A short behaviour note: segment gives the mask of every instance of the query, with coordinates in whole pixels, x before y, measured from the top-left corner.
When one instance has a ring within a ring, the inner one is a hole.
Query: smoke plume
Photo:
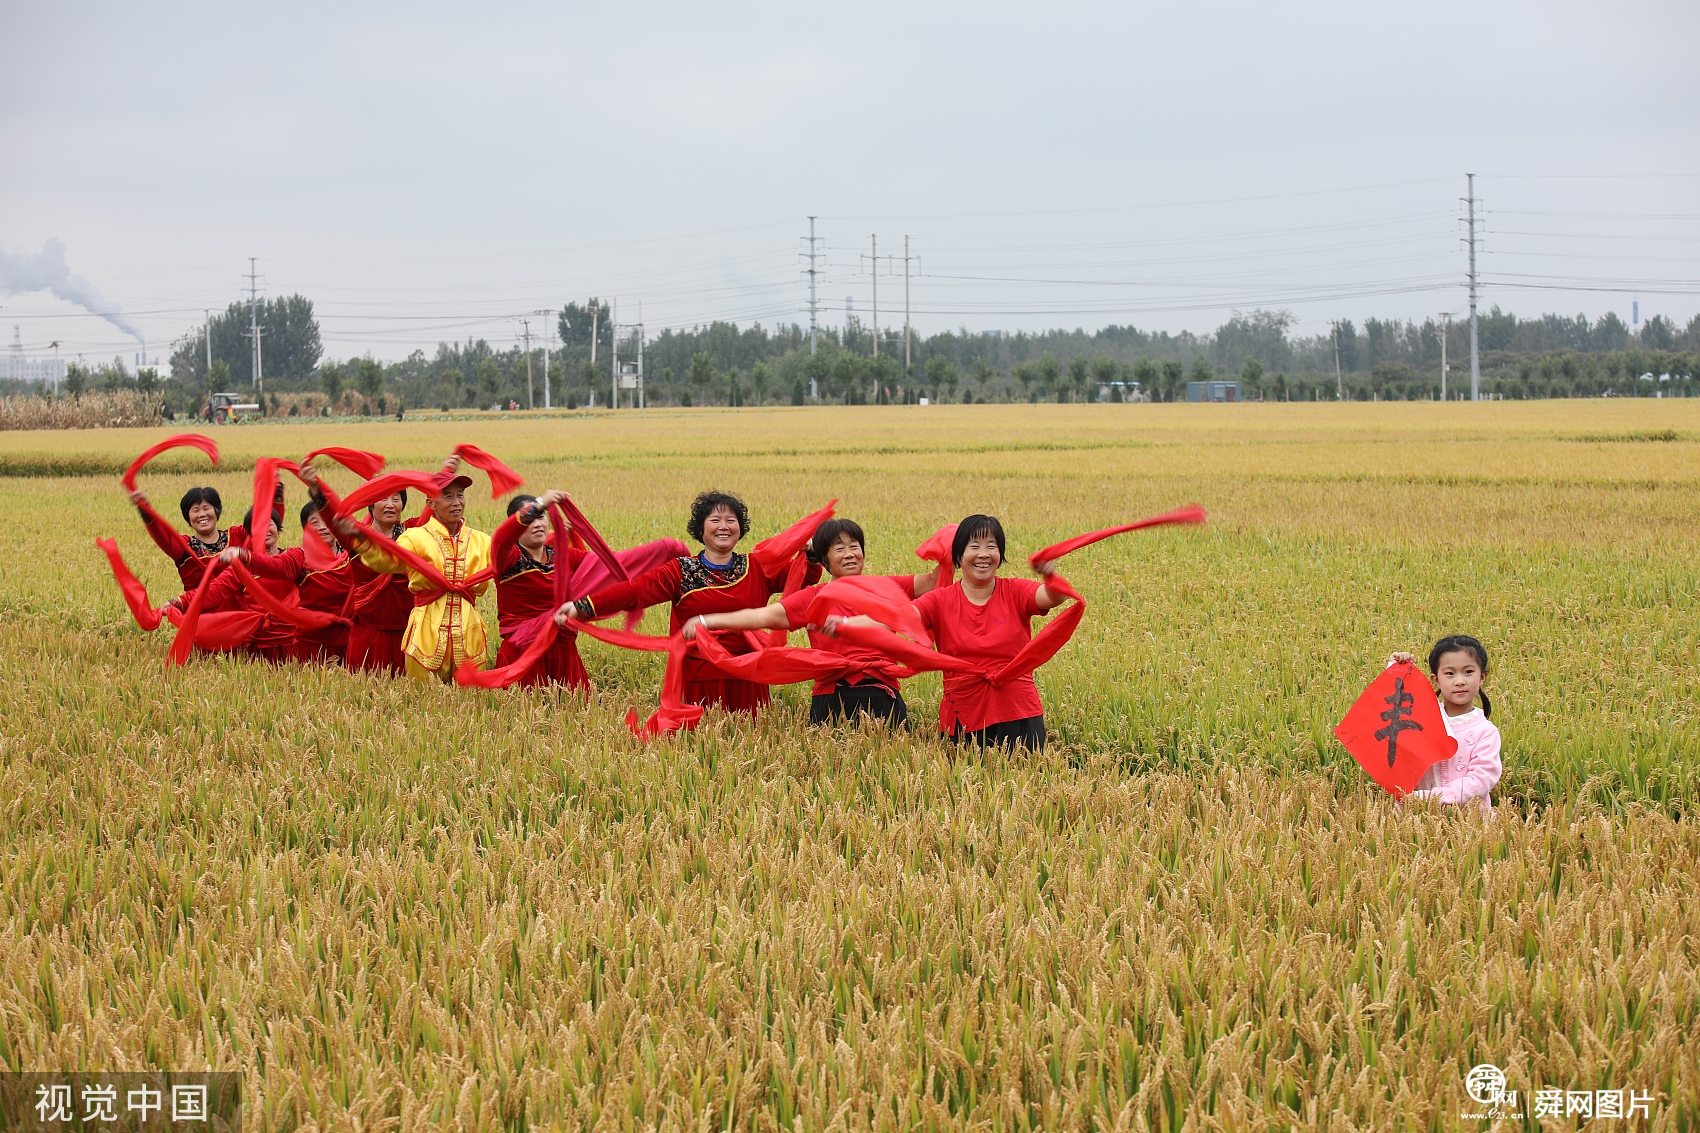
[[[47,238],[41,254],[10,253],[0,246],[0,292],[13,293],[47,290],[60,299],[74,303],[107,321],[139,342],[144,342],[142,331],[121,312],[117,305],[105,299],[95,287],[82,277],[72,274],[66,262],[64,244],[56,238]]]

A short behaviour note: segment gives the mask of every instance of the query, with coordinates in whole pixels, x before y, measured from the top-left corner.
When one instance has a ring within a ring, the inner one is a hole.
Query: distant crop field
[[[690,497],[711,486],[743,495],[760,538],[831,499],[868,531],[870,571],[918,570],[912,549],[938,526],[979,510],[1004,519],[1013,563],[1060,537],[1199,501],[1210,525],[1136,533],[1078,552],[1064,567],[1091,607],[1072,643],[1038,675],[1054,743],[1039,756],[958,751],[932,737],[938,678],[909,681],[912,735],[806,727],[807,688],[790,688],[755,722],[711,712],[698,732],[644,746],[621,719],[655,704],[661,659],[583,642],[593,695],[430,688],[334,670],[199,659],[177,670],[128,617],[93,537],[114,534],[157,602],[176,595],[176,572],[148,541],[115,481],[128,459],[168,430],[0,432],[0,850],[0,1061],[13,1069],[229,1069],[245,1073],[248,1129],[1480,1128],[1464,1074],[1484,1061],[1503,1069],[1531,1128],[1538,1089],[1645,1094],[1649,1129],[1695,1129],[1700,1112],[1700,722],[1696,718],[1700,404],[1642,400],[1464,404],[1002,406],[712,410],[219,428],[224,466],[171,456],[143,477],[164,514],[189,484],[214,483],[239,522],[254,458],[343,443],[387,453],[391,467],[433,468],[457,441],[474,441],[527,475],[527,489],[566,488],[617,547],[682,532]],[[1494,821],[1395,803],[1375,789],[1329,732],[1393,648],[1419,652],[1450,631],[1482,637],[1507,764]],[[505,511],[477,478],[467,521],[489,531]]]

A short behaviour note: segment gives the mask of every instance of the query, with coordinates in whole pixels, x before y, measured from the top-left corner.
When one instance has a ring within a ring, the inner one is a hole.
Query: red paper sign
[[[1429,766],[1456,754],[1457,741],[1447,734],[1438,701],[1425,677],[1410,663],[1399,663],[1388,668],[1366,688],[1334,731],[1340,741],[1373,779],[1397,798],[1413,791]]]

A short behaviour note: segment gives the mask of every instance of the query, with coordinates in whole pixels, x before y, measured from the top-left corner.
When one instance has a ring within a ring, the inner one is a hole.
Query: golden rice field
[[[595,696],[432,689],[334,671],[203,660],[168,672],[165,641],[135,629],[91,539],[113,533],[159,602],[176,580],[117,490],[116,472],[162,430],[0,433],[0,1062],[14,1070],[230,1069],[245,1074],[248,1129],[1476,1129],[1463,1075],[1483,1061],[1504,1069],[1526,1128],[1581,1125],[1533,1116],[1537,1088],[1650,1094],[1646,1119],[1594,1118],[1593,1128],[1700,1129],[1700,680],[1696,680],[1700,405],[1636,401],[1460,404],[762,409],[224,428],[225,467],[167,461],[143,478],[165,513],[189,483],[216,483],[239,519],[254,457],[347,443],[388,453],[392,467],[432,467],[456,441],[476,441],[544,487],[566,487],[617,546],[681,532],[689,497],[709,485],[743,493],[762,536],[833,497],[869,531],[872,570],[909,571],[920,539],[971,510],[1003,516],[1016,557],[1065,535],[1199,501],[1211,525],[1140,533],[1080,551],[1064,568],[1092,605],[1076,640],[1039,675],[1054,743],[1041,756],[959,753],[929,737],[937,678],[910,682],[914,737],[806,728],[804,688],[754,723],[711,714],[698,733],[645,747],[624,731],[624,711],[654,706],[661,659],[584,645]],[[1495,821],[1392,804],[1335,744],[1329,730],[1388,654],[1458,630],[1485,640],[1507,763]],[[488,530],[502,513],[483,491],[467,518]]]

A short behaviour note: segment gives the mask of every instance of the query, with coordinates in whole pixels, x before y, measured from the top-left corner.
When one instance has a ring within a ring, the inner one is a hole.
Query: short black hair
[[[952,564],[960,570],[962,557],[969,541],[989,535],[995,539],[1001,560],[1007,558],[1005,533],[998,519],[990,515],[973,514],[960,521],[952,543]]]
[[[215,488],[208,486],[190,488],[183,496],[180,502],[180,507],[184,520],[188,521],[190,508],[199,503],[207,503],[211,505],[218,516],[222,516],[222,504],[220,495]]]
[[[692,539],[700,543],[704,541],[704,526],[707,518],[717,507],[724,507],[732,511],[738,521],[740,539],[750,531],[749,511],[743,501],[736,496],[716,490],[710,490],[699,494],[693,502],[686,531]]]
[[[522,493],[515,495],[508,503],[506,513],[510,518],[528,504],[537,503],[537,496]]]
[[[833,518],[825,521],[817,528],[807,550],[807,560],[816,565],[824,565],[827,561],[827,554],[831,547],[837,543],[841,535],[848,535],[866,554],[867,546],[862,528],[855,521],[841,518]]]
[[[251,506],[245,513],[242,526],[252,536],[252,528],[253,510]],[[271,514],[272,520],[281,533],[283,525],[283,515],[281,510],[274,509]]]
[[[301,526],[305,529],[310,516],[321,509],[322,505],[318,499],[309,499],[300,510],[299,517]]]
[[[1447,653],[1464,652],[1471,654],[1479,666],[1484,677],[1489,673],[1489,658],[1484,645],[1476,638],[1469,635],[1458,634],[1441,637],[1431,649],[1428,658],[1428,666],[1432,675],[1438,675],[1439,660]],[[1482,701],[1484,716],[1491,718],[1492,705],[1485,691],[1479,691],[1478,695]]]
[[[391,494],[399,494],[401,498],[401,508],[405,510],[407,503],[407,488],[401,488],[398,493]],[[376,500],[373,503],[368,505],[368,509],[369,517],[375,513]]]

